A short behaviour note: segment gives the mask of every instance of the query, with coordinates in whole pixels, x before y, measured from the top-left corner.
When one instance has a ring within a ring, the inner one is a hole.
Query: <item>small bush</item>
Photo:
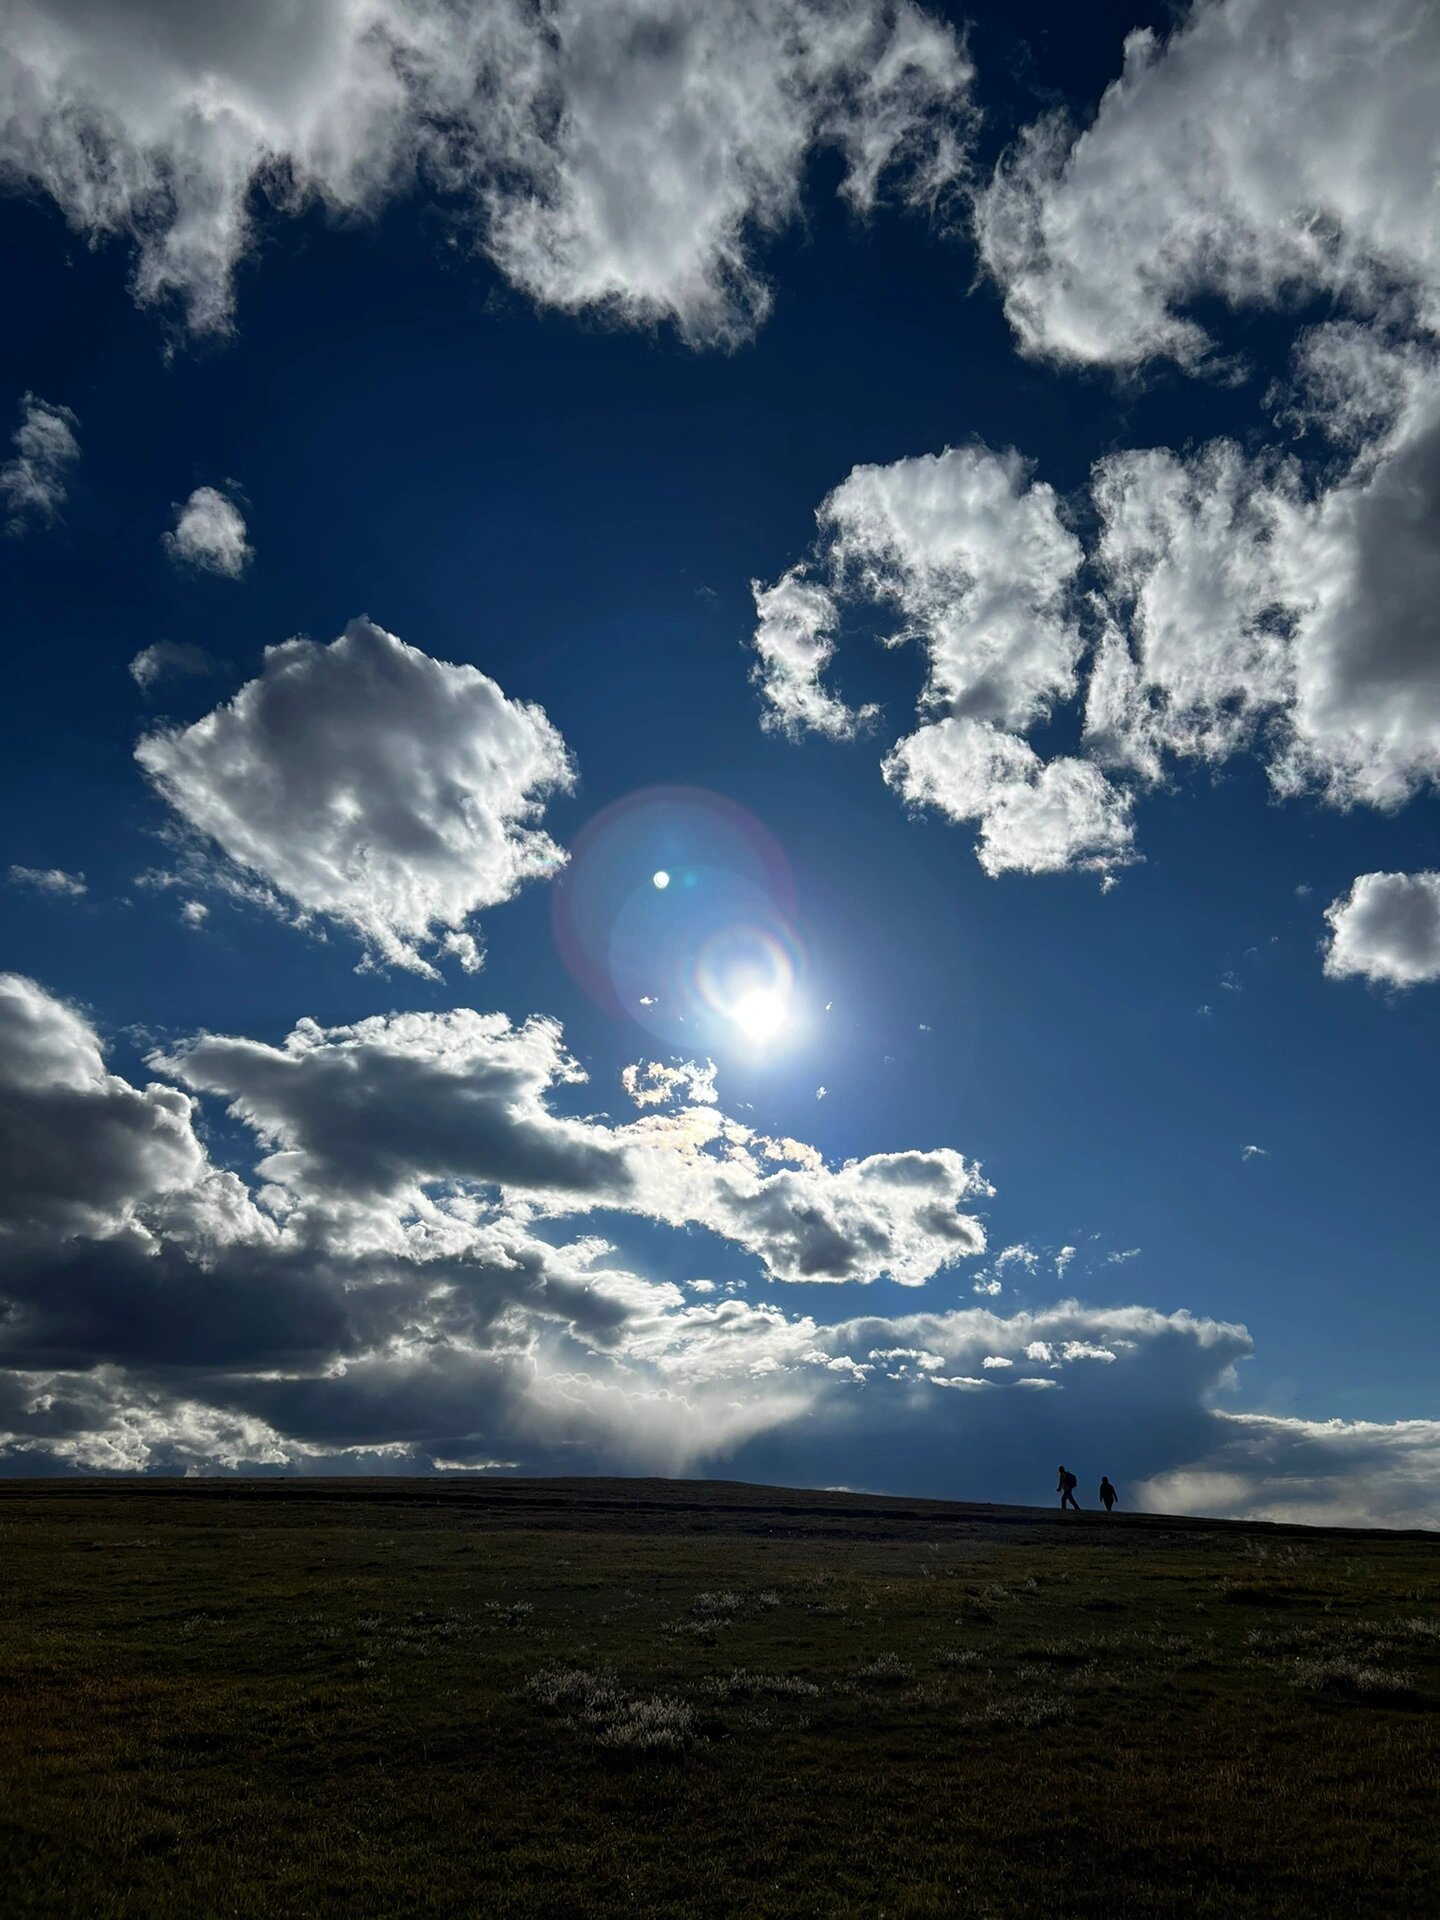
[[[1364,1663],[1351,1657],[1341,1657],[1297,1659],[1291,1682],[1297,1689],[1377,1702],[1409,1700],[1417,1697],[1412,1674],[1406,1671],[1386,1669]]]
[[[892,1652],[885,1652],[857,1670],[856,1678],[880,1684],[902,1684],[913,1677],[913,1668]]]
[[[586,1714],[606,1711],[621,1696],[616,1677],[611,1670],[547,1669],[533,1674],[525,1689],[531,1699],[548,1709]]]
[[[692,1602],[690,1612],[698,1618],[712,1620],[727,1618],[741,1611],[744,1604],[743,1597],[732,1589],[699,1593]]]
[[[682,1701],[663,1696],[621,1699],[606,1715],[595,1736],[599,1745],[612,1749],[627,1749],[637,1752],[655,1752],[680,1749],[689,1744],[694,1735],[694,1714]]]
[[[694,1713],[685,1703],[667,1696],[638,1696],[626,1694],[612,1670],[550,1669],[533,1674],[525,1689],[529,1697],[542,1707],[561,1714],[601,1747],[641,1754],[679,1750],[694,1738]]]
[[[796,1676],[760,1673],[737,1669],[727,1675],[710,1677],[701,1683],[701,1692],[722,1702],[738,1696],[758,1696],[817,1698],[821,1691],[819,1686]]]

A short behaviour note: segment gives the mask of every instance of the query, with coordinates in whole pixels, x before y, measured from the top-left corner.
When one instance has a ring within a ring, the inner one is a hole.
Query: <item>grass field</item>
[[[9,1916],[832,1915],[1430,1915],[1440,1906],[1440,1539],[956,1506],[704,1482],[0,1482],[0,1909]]]

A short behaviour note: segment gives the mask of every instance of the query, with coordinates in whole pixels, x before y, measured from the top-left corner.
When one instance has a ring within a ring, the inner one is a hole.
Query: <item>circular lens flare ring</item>
[[[695,987],[704,1003],[754,1044],[773,1042],[789,1024],[797,970],[795,957],[788,943],[774,930],[752,924],[736,924],[714,933],[700,948],[695,967]]]

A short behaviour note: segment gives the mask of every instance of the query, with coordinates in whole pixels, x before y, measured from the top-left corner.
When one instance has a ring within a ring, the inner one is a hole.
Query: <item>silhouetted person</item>
[[[1102,1477],[1099,1489],[1099,1498],[1107,1513],[1111,1513],[1117,1503],[1118,1497],[1116,1490],[1106,1475]]]
[[[1060,1506],[1063,1511],[1067,1507],[1080,1511],[1078,1504],[1074,1496],[1074,1490],[1077,1483],[1076,1476],[1060,1465],[1057,1489],[1061,1496]]]

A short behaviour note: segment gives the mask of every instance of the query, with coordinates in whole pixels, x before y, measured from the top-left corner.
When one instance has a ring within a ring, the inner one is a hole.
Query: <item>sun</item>
[[[751,1040],[763,1043],[775,1037],[784,1025],[787,1011],[785,1000],[779,993],[765,989],[753,989],[742,996],[732,1009],[731,1018]]]

